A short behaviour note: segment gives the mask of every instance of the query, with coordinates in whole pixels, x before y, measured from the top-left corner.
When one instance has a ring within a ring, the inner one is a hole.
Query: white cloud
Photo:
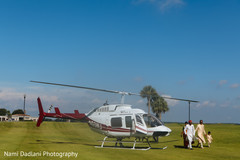
[[[119,104],[119,97],[115,98],[114,96],[107,96],[98,92],[84,90],[69,88],[60,87],[42,86],[33,85],[33,86],[22,87],[18,86],[17,88],[11,87],[6,87],[0,86],[0,108],[5,108],[8,110],[13,111],[16,109],[23,109],[24,99],[24,94],[26,94],[26,106],[27,114],[33,115],[37,115],[38,113],[37,97],[40,97],[42,101],[45,112],[51,104],[55,107],[59,107],[62,112],[70,112],[74,109],[79,109],[79,111],[84,113],[89,111],[89,107],[93,107],[101,105],[106,101],[106,97],[110,97],[111,102],[117,99]]]
[[[26,94],[26,101],[28,104],[29,105],[35,105],[33,104],[38,102],[36,100],[38,96],[39,95],[35,93],[27,94],[26,93],[19,91],[16,90],[18,89],[10,88],[3,88],[5,89],[1,89],[0,96],[0,107],[7,108],[11,110],[18,108],[22,108],[23,107],[24,95]],[[46,95],[42,95],[41,98],[45,100],[43,101],[49,103],[54,103],[59,102],[59,97],[57,96]]]
[[[238,97],[230,99],[229,98],[219,105],[221,107],[238,108],[239,108],[240,104],[239,101],[240,103],[240,96],[236,96]]]
[[[179,7],[183,6],[185,4],[183,0],[135,0],[134,2],[135,4],[144,3],[149,3],[156,6],[163,12],[172,8]]]
[[[93,98],[95,99],[91,100],[91,103],[96,104],[103,104],[103,100],[102,100],[98,98]]]
[[[220,86],[222,86],[227,83],[227,80],[220,80],[218,84]]]
[[[159,1],[159,6],[161,11],[165,11],[171,8],[176,7],[182,6],[184,3],[182,0],[161,0],[163,1]]]
[[[143,78],[141,77],[136,77],[135,76],[134,81],[139,83],[142,82],[143,82]]]
[[[215,107],[216,106],[216,102],[208,100],[207,101],[203,101],[203,102],[197,104],[196,106],[197,108],[202,107]]]
[[[177,83],[180,85],[185,85],[193,81],[194,81],[194,77],[188,77],[187,79],[178,81]]]
[[[239,100],[240,100],[240,96],[237,96],[236,99]]]
[[[24,93],[18,92],[14,89],[12,88],[4,88],[6,89],[1,89],[0,96],[0,100],[16,100],[23,99],[24,95]]]
[[[235,83],[235,84],[230,85],[230,88],[235,89],[239,87],[240,85],[239,83]]]
[[[180,85],[185,85],[186,84],[186,80],[182,80],[177,83]]]
[[[220,107],[230,107],[232,104],[233,103],[229,100],[226,101],[221,104],[220,103]]]
[[[233,106],[233,108],[238,109],[240,109],[240,105],[237,105]]]

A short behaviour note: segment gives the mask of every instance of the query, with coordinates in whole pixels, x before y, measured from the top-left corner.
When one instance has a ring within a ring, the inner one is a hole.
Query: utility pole
[[[190,103],[192,102],[188,101],[189,105],[189,121],[190,119]]]
[[[26,114],[25,105],[26,98],[26,94],[24,94],[24,104],[23,108],[24,114]]]
[[[151,115],[150,110],[150,97],[149,95],[148,102],[148,116],[150,116]]]

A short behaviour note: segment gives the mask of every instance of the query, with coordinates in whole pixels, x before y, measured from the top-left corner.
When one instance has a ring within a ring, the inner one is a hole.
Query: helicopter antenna
[[[104,106],[108,105],[108,100],[106,100],[107,101],[103,104]]]
[[[125,98],[125,94],[122,94],[121,97],[121,104],[124,104]]]

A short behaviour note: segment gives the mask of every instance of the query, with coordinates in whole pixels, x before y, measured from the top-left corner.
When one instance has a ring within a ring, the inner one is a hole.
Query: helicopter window
[[[136,119],[137,123],[141,123],[139,124],[143,125],[141,117],[138,115],[136,115]]]
[[[132,121],[131,116],[126,116],[125,119],[126,127],[128,128],[132,128]]]
[[[111,126],[115,128],[122,127],[122,118],[120,117],[115,117],[117,118],[112,118],[111,121]]]
[[[149,127],[155,127],[163,125],[163,124],[159,119],[152,115],[149,116],[148,114],[144,114],[143,117],[145,122],[148,128]]]
[[[93,114],[95,112],[97,112],[98,108],[97,108],[93,109],[93,110],[89,112],[87,116],[89,116]]]

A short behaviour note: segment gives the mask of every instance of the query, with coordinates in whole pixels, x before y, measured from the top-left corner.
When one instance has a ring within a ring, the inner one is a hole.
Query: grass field
[[[0,159],[59,159],[59,157],[43,156],[31,156],[33,157],[25,156],[4,156],[4,152],[20,152],[22,151],[26,153],[33,152],[41,152],[43,155],[43,151],[54,152],[74,152],[78,153],[77,158],[71,157],[70,158],[64,157],[60,159],[72,159],[91,160],[95,159],[99,160],[112,159],[116,160],[141,159],[160,159],[169,160],[167,159],[175,160],[197,159],[201,160],[206,159],[219,159],[240,159],[240,125],[228,124],[205,124],[206,131],[210,130],[214,139],[211,148],[206,147],[202,149],[194,147],[194,150],[190,150],[182,148],[183,143],[180,134],[182,128],[182,124],[172,123],[166,124],[172,131],[171,135],[160,139],[160,143],[152,143],[152,147],[157,148],[167,146],[169,147],[165,150],[153,149],[147,151],[112,149],[99,149],[93,146],[101,144],[96,140],[102,140],[104,136],[91,131],[86,123],[48,122],[44,122],[39,128],[35,127],[36,123],[32,122],[0,122]],[[113,145],[110,142],[109,145]]]

